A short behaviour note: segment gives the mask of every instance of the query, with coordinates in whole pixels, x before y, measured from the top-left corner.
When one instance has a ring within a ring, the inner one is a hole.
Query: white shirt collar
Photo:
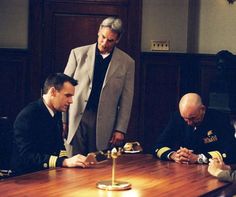
[[[110,55],[110,53],[102,54],[100,53],[103,58],[104,59]]]

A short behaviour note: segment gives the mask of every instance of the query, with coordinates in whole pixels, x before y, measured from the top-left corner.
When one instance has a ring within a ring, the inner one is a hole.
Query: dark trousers
[[[96,144],[96,119],[97,113],[91,110],[85,110],[79,126],[73,139],[71,143],[72,147],[72,155],[80,154],[87,155],[88,153],[97,151]]]

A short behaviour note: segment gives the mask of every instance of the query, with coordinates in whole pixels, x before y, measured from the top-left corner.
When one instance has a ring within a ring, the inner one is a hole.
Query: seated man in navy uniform
[[[43,97],[36,101],[31,103],[20,112],[17,117],[14,124],[14,139],[12,159],[11,163],[13,172],[16,175],[50,168],[61,167],[87,167],[88,165],[85,161],[86,157],[82,155],[76,155],[68,159],[62,136],[62,117],[61,113],[66,111],[71,103],[77,81],[67,75],[60,73],[49,75],[44,84],[43,93]]]
[[[159,158],[165,160],[172,160],[178,163],[208,163],[209,158],[219,158],[228,163],[234,163],[236,155],[234,152],[236,149],[236,141],[234,137],[234,130],[227,115],[212,109],[207,109],[202,103],[201,98],[198,94],[192,93],[188,93],[182,97],[179,103],[179,111],[173,114],[167,126],[157,142],[156,147],[154,147],[155,152],[154,154]]]

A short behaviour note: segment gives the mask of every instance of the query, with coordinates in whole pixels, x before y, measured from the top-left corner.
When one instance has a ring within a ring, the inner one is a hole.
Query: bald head
[[[195,109],[202,105],[201,97],[198,94],[194,93],[187,93],[189,94],[185,94],[181,99],[179,103],[179,110],[181,111],[185,111],[191,109]]]
[[[200,123],[202,120],[204,116],[205,112],[205,107],[202,103],[201,98],[198,94],[194,93],[187,93],[189,94],[185,94],[181,99],[179,103],[179,110],[182,117],[188,125],[192,126],[196,126],[196,124]]]

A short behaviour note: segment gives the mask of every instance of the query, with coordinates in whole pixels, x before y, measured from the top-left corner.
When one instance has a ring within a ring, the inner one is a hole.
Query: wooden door
[[[30,6],[30,28],[30,50],[32,55],[31,64],[31,98],[36,100],[40,95],[40,89],[44,80],[50,73],[57,72],[63,72],[67,62],[69,55],[71,49],[77,47],[97,42],[97,35],[99,26],[103,19],[109,16],[116,16],[121,18],[124,24],[125,32],[118,46],[134,58],[136,62],[135,87],[135,99],[133,103],[133,109],[130,126],[132,131],[136,130],[136,122],[137,118],[139,88],[138,84],[139,78],[139,64],[140,48],[141,26],[141,0],[60,0],[32,0]]]
[[[112,16],[120,16],[123,20],[125,29],[127,29],[127,9],[126,5],[117,6],[112,4],[90,3],[74,2],[65,3],[57,2],[50,2],[52,1],[44,3],[44,22],[45,26],[43,34],[43,76],[46,76],[50,73],[55,72],[63,72],[68,59],[69,53],[72,48],[89,44],[96,42],[99,25],[105,17]],[[121,40],[120,47],[126,50],[127,46],[127,36],[125,36]]]

